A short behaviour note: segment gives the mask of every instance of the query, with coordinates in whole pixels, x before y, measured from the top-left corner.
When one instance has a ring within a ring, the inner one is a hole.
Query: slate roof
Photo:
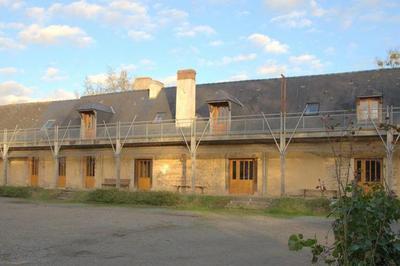
[[[162,90],[156,99],[149,99],[148,90],[130,91],[82,97],[74,100],[15,104],[0,106],[0,129],[13,129],[17,124],[19,128],[40,128],[50,119],[55,119],[58,125],[66,125],[70,120],[72,125],[80,125],[80,118],[77,110],[83,106],[99,107],[114,111],[114,113],[104,117],[109,124],[118,121],[129,122],[136,116],[136,121],[153,121],[157,112],[165,112],[165,119],[173,119],[175,115],[175,107],[176,87],[167,87]],[[320,111],[337,110],[346,110],[355,109],[356,98],[362,96],[383,95],[383,105],[400,106],[400,69],[376,70],[311,76],[287,77],[287,112],[301,112],[307,103],[320,103]],[[225,99],[237,103],[232,105],[232,116],[243,115],[251,115],[263,113],[278,113],[280,109],[280,89],[281,79],[267,79],[203,84],[197,85],[196,96],[196,112],[199,117],[209,117],[208,102],[218,101]]]

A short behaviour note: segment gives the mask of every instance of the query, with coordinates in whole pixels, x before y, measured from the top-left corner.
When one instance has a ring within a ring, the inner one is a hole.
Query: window
[[[380,120],[381,108],[381,104],[382,98],[380,97],[362,97],[364,98],[359,98],[357,104],[357,118],[359,122],[367,122],[370,120]]]
[[[239,160],[230,160],[231,164],[231,178],[234,180],[252,180],[255,178],[256,164],[254,159],[241,159]]]
[[[367,183],[381,182],[382,172],[382,159],[356,159],[355,162],[355,178],[358,182]]]
[[[66,176],[66,159],[65,157],[61,157],[59,158],[58,171],[58,176]]]
[[[38,176],[39,168],[39,158],[37,157],[33,157],[31,160],[31,175],[34,176]]]
[[[94,177],[95,175],[95,164],[96,160],[94,156],[90,156],[86,157],[86,176]]]
[[[303,114],[308,115],[315,115],[319,113],[319,103],[307,103],[306,106],[305,113]]]
[[[55,126],[56,122],[56,120],[52,119],[50,120],[49,120],[42,126],[41,130],[46,130],[51,128]]]
[[[154,122],[158,123],[163,121],[165,118],[166,113],[164,112],[157,112],[154,119]]]

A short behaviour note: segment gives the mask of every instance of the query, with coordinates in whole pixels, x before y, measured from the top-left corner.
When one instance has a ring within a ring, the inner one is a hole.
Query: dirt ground
[[[310,265],[310,252],[289,252],[287,246],[289,234],[301,232],[310,237],[316,235],[325,236],[329,227],[329,221],[324,218],[306,217],[288,219],[259,216],[200,213],[153,208],[132,208],[69,204],[34,203],[16,199],[0,198],[0,265]]]

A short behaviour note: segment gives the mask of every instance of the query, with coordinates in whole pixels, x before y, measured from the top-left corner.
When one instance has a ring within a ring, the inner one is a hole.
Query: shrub
[[[32,193],[32,189],[29,187],[22,187],[4,186],[0,186],[0,196],[5,197],[25,198],[27,198],[31,197]]]
[[[400,234],[392,231],[391,225],[400,219],[400,201],[380,187],[370,192],[365,192],[362,188],[349,186],[346,191],[352,196],[344,195],[333,205],[332,215],[336,218],[332,225],[335,240],[332,246],[326,246],[319,244],[316,239],[309,239],[305,240],[301,234],[297,235],[292,235],[289,239],[289,249],[294,250],[299,250],[305,247],[311,248],[313,256],[312,262],[315,263],[320,259],[329,264],[348,265],[400,265]]]
[[[178,194],[173,193],[169,192],[135,192],[119,191],[115,189],[97,189],[99,190],[92,191],[88,193],[86,200],[90,202],[121,204],[147,205],[158,206],[172,206],[176,205],[180,202],[180,198]]]

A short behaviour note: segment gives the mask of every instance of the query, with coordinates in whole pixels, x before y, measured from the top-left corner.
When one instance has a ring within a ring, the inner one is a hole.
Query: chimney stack
[[[195,82],[196,75],[196,71],[192,69],[186,69],[184,70],[179,70],[177,73],[176,101],[176,110],[175,114],[176,120],[183,120],[194,119],[196,110],[196,80]],[[185,127],[190,126],[190,123],[180,123],[178,121],[176,126]]]
[[[136,78],[133,84],[133,90],[149,90],[149,99],[153,99],[156,98],[164,86],[164,84],[160,82],[149,77],[140,77]]]

